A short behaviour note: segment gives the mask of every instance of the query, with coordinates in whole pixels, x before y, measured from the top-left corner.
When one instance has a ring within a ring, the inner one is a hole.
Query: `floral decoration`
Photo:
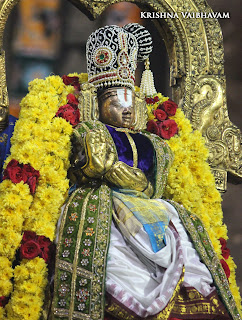
[[[80,91],[80,86],[79,77],[77,76],[70,76],[64,75],[63,77],[62,75],[62,79],[65,85],[71,85],[78,91]]]
[[[220,262],[223,268],[227,278],[228,280],[230,276],[230,269],[228,265],[224,259],[221,259]]]
[[[50,260],[51,253],[53,252],[53,245],[51,241],[47,238],[44,236],[39,236],[34,232],[29,231],[25,231],[23,235],[22,242],[20,248],[20,255],[21,259],[32,259],[38,256],[44,259],[47,264]]]
[[[77,125],[79,123],[80,119],[80,112],[78,108],[78,99],[74,96],[75,95],[71,93],[67,95],[67,99],[68,103],[67,104],[60,107],[56,114],[57,117],[61,117],[63,118],[70,123],[73,127]]]
[[[227,260],[229,258],[230,254],[230,250],[231,249],[227,248],[227,242],[224,238],[220,238],[219,240],[221,245],[221,249],[223,258]]]
[[[172,119],[168,118],[171,116],[174,116],[178,107],[174,102],[169,99],[159,103],[160,101],[158,95],[153,98],[146,98],[146,102],[148,101],[149,102],[148,109],[148,116],[147,131],[157,134],[159,136],[164,139],[169,139],[175,135],[177,133],[178,129],[177,123]],[[152,99],[151,101],[150,103],[150,99]]]
[[[167,142],[171,148],[174,154],[174,160],[169,172],[168,179],[164,195],[167,199],[171,199],[181,204],[188,210],[196,214],[204,224],[212,242],[214,248],[221,262],[222,266],[229,281],[231,291],[237,304],[239,310],[241,310],[241,298],[238,287],[236,284],[235,274],[236,266],[226,245],[227,233],[227,228],[223,221],[223,214],[221,204],[222,200],[218,191],[215,186],[215,180],[213,175],[207,162],[208,154],[208,150],[205,145],[205,141],[200,132],[192,129],[191,123],[185,116],[183,112],[174,102],[158,93],[153,100],[146,99],[147,105],[148,117],[147,130],[160,136],[160,132],[159,123],[165,122],[168,118],[175,121],[177,125],[177,131],[175,135],[171,136],[167,135]],[[166,119],[163,111],[168,115]]]
[[[6,161],[4,175],[4,180],[0,185],[0,201],[3,205],[0,211],[0,262],[2,269],[0,273],[0,319],[28,319],[37,320],[41,317],[45,288],[47,283],[48,269],[47,263],[51,261],[52,242],[55,235],[55,228],[60,209],[65,199],[69,184],[66,177],[69,166],[69,156],[71,148],[70,137],[72,133],[72,125],[63,118],[55,116],[59,108],[68,104],[76,111],[78,102],[76,98],[81,83],[86,81],[86,75],[78,77],[75,73],[62,79],[58,76],[51,76],[43,80],[36,79],[29,84],[29,94],[22,100],[20,116],[15,126],[15,131],[12,138],[11,154]],[[18,249],[20,253],[20,264],[13,268],[12,264]]]
[[[8,179],[9,179],[14,183],[18,183],[22,181],[28,184],[30,189],[30,193],[34,195],[36,188],[36,184],[38,183],[39,175],[39,171],[34,169],[34,168],[29,165],[25,164],[21,164],[16,160],[12,159],[8,164],[5,170],[4,171],[3,180]]]

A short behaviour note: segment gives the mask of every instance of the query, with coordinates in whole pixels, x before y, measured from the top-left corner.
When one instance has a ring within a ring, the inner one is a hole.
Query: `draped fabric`
[[[204,303],[210,308],[204,318],[200,308],[197,313],[184,315],[184,319],[216,319],[218,314],[226,320],[226,311],[221,306],[219,301],[217,305],[208,300],[216,293],[216,285],[228,309],[233,313],[234,306],[226,304],[229,300],[227,296],[229,292],[227,280],[217,257],[212,247],[207,234],[200,220],[175,202],[160,199],[165,185],[170,162],[172,158],[166,144],[153,134],[139,133],[139,140],[148,138],[153,147],[154,157],[155,186],[154,199],[150,199],[141,193],[128,190],[112,190],[105,180],[91,180],[89,184],[82,186],[74,191],[67,202],[61,221],[57,250],[54,296],[52,307],[52,319],[70,319],[74,318],[98,320],[105,318],[126,320],[133,319],[167,319],[171,316],[180,319],[174,310],[185,309],[181,302],[182,297],[180,293],[182,288],[193,288],[203,299],[208,298]],[[93,129],[104,131],[109,144],[115,148],[115,141],[106,126],[97,121],[83,123],[78,129],[80,137],[84,137],[86,132]],[[194,309],[194,305],[188,305],[187,310]],[[138,157],[142,158],[142,154],[136,149]],[[106,294],[106,308],[104,299]],[[196,300],[197,305],[201,302]]]
[[[170,204],[163,200],[157,200],[157,205],[161,206],[161,213],[166,207],[166,213],[170,216],[171,222],[165,233],[166,241],[166,246],[157,252],[153,251],[148,234],[143,227],[135,236],[130,235],[128,239],[126,234],[125,241],[121,232],[112,224],[107,268],[106,289],[108,293],[124,307],[142,318],[156,315],[164,309],[172,298],[173,294],[182,275],[184,266],[185,272],[183,282],[183,286],[188,286],[193,287],[204,296],[207,296],[216,289],[212,285],[213,281],[209,271],[204,264],[200,261],[199,257],[181,223],[177,212]],[[117,217],[116,221],[119,220],[119,215],[117,211]]]

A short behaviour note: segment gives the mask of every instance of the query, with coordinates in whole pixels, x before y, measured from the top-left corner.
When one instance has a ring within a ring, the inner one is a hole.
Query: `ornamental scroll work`
[[[192,107],[190,119],[194,128],[202,132],[209,150],[209,158],[208,160],[214,174],[217,188],[222,192],[226,191],[227,173],[228,171],[234,176],[241,179],[242,177],[242,136],[239,128],[234,125],[229,118],[225,98],[225,82],[224,77],[206,76],[200,76],[192,86],[191,95],[191,103]]]
[[[9,103],[7,90],[5,74],[5,56],[4,52],[1,52],[0,55],[0,132],[4,129],[8,121],[8,107]]]

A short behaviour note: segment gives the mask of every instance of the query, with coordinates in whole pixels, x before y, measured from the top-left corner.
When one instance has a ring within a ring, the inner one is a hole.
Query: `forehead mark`
[[[124,96],[126,102],[127,100],[127,88],[125,86],[124,91],[125,89]]]

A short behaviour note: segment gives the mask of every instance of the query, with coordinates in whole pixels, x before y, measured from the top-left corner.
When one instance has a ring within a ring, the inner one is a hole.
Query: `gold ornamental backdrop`
[[[200,13],[212,13],[212,10],[204,0],[143,0],[131,1],[139,6],[143,12],[165,13],[166,17],[159,19],[154,19],[157,28],[166,45],[170,66],[170,84],[172,88],[173,98],[183,109],[186,115],[191,121],[194,128],[200,130],[205,138],[210,152],[209,162],[215,176],[217,188],[222,192],[227,189],[227,173],[229,172],[238,179],[242,179],[242,151],[241,144],[242,138],[240,130],[229,119],[226,101],[226,82],[224,72],[224,62],[223,41],[221,29],[217,19],[213,18],[202,18],[190,19],[183,16],[184,12],[193,14]],[[0,44],[1,48],[0,65],[0,131],[6,126],[8,114],[8,97],[5,70],[5,56],[2,47],[3,37],[6,21],[10,12],[20,0],[0,0]],[[71,2],[91,19],[96,19],[108,6],[123,1],[117,0],[68,0]]]

